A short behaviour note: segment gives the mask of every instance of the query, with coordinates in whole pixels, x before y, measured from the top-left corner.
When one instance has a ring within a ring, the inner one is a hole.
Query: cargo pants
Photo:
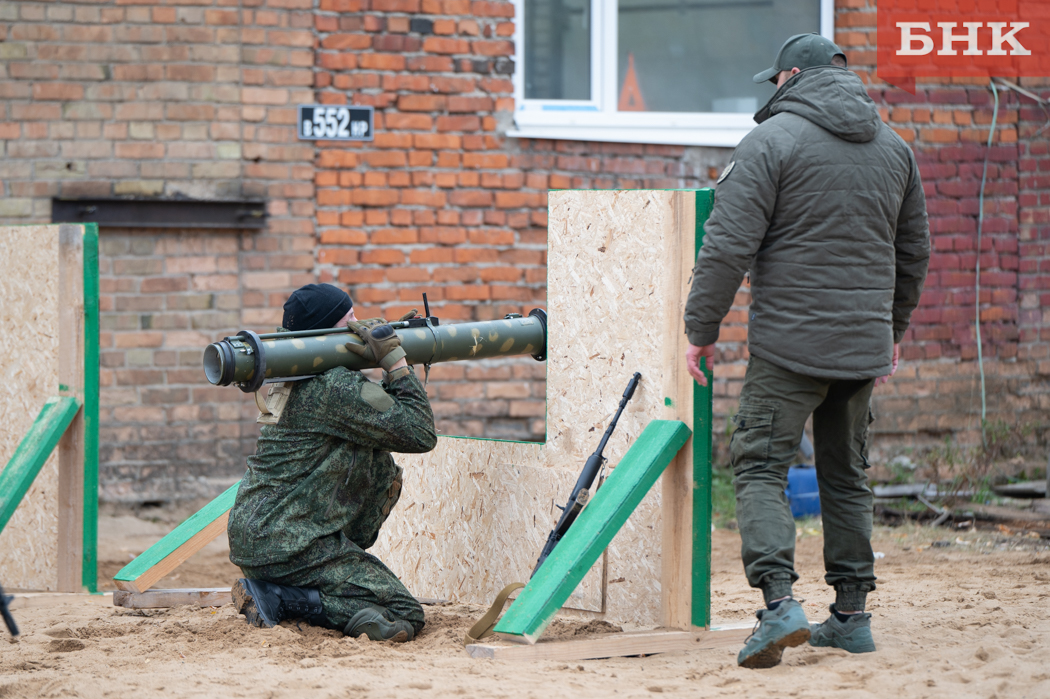
[[[344,530],[316,538],[309,547],[287,560],[259,566],[240,566],[244,576],[294,587],[315,588],[319,591],[327,627],[342,631],[355,613],[370,607],[386,608],[394,618],[408,621],[418,635],[425,623],[424,610],[394,573],[377,558],[366,551],[377,539],[380,529],[399,499],[402,488],[402,471],[399,467],[381,507],[364,509],[372,516],[364,516],[350,523]]]
[[[750,586],[762,589],[766,602],[789,595],[798,576],[794,568],[795,526],[785,494],[789,467],[794,463],[807,417],[813,415],[815,459],[824,533],[825,581],[836,589],[836,605],[842,611],[863,611],[867,592],[875,589],[874,560],[871,543],[873,497],[866,480],[868,427],[872,419],[870,400],[875,379],[838,380],[804,376],[752,355],[748,365],[730,446],[737,504],[737,519],[742,541],[742,559]]]

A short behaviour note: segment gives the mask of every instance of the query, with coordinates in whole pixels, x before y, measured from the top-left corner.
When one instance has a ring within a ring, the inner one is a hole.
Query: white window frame
[[[617,0],[591,0],[591,100],[537,100],[524,98],[524,22],[525,0],[513,0],[515,8],[515,70],[513,79],[515,100],[514,127],[506,136],[520,138],[698,146],[735,147],[755,125],[752,115],[739,113],[642,112],[618,112]],[[820,0],[820,34],[834,42],[834,0]],[[771,63],[778,47],[771,45],[768,59]],[[603,66],[613,67],[603,71]]]

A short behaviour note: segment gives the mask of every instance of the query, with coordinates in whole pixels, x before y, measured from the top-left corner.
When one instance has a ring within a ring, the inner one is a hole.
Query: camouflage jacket
[[[239,566],[259,566],[289,560],[308,548],[315,539],[343,531],[350,540],[365,549],[372,545],[389,511],[391,486],[401,473],[389,452],[422,453],[434,449],[436,438],[433,415],[424,388],[410,369],[381,386],[368,380],[362,373],[338,367],[310,380],[295,384],[278,424],[263,426],[255,455],[248,458],[247,469],[229,518],[230,561]]]

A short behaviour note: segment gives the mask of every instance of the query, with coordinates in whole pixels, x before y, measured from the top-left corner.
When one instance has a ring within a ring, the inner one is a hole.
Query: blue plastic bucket
[[[790,467],[788,475],[788,486],[785,493],[788,498],[792,515],[795,518],[819,516],[821,512],[816,472],[815,466],[802,464]]]

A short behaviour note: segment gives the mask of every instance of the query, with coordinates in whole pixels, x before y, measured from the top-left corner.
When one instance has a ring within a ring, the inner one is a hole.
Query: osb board
[[[507,582],[526,580],[548,531],[557,520],[550,501],[563,504],[585,460],[596,447],[634,371],[642,372],[643,379],[604,452],[612,468],[651,419],[682,419],[678,406],[691,405],[691,392],[683,390],[677,366],[684,278],[681,272],[681,222],[675,216],[684,196],[692,204],[692,192],[648,191],[562,191],[549,194],[548,281],[547,443],[541,445],[444,438],[431,454],[397,456],[405,471],[405,489],[374,550],[401,578],[415,595],[487,604]],[[607,589],[604,618],[615,623],[650,627],[660,623],[661,525],[659,488],[653,489],[616,537],[607,552]],[[570,606],[592,610],[602,608],[592,591],[600,585],[600,575],[593,569]]]
[[[59,225],[0,227],[0,378],[5,393],[0,408],[0,470],[6,465],[48,397],[58,394],[59,315],[58,308]],[[0,583],[7,589],[57,590],[58,526],[58,450],[48,460],[0,536]]]
[[[401,455],[397,460],[405,469],[404,491],[395,513],[384,527],[380,545],[385,549],[375,553],[399,574],[415,596],[490,602],[506,584],[527,580],[559,511],[554,508],[555,496],[563,504],[579,474],[565,469],[543,467],[542,445],[441,438],[435,451],[422,457]],[[566,603],[569,608],[601,612],[601,560]]]

